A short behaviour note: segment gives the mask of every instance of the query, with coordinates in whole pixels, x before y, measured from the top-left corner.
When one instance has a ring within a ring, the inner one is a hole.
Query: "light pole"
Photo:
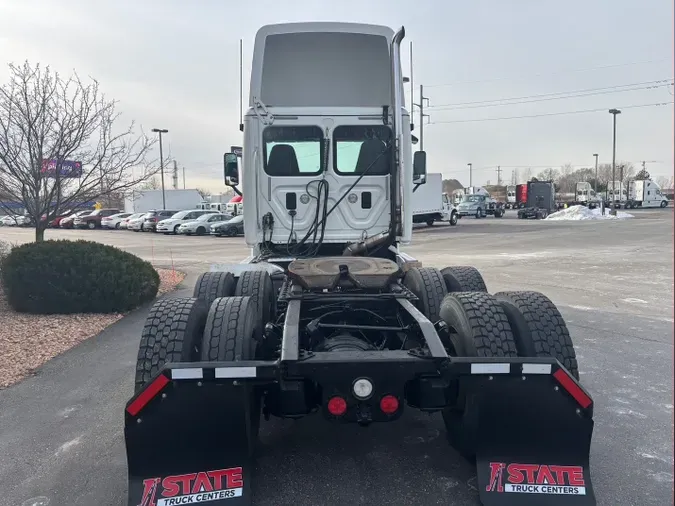
[[[610,212],[612,214],[616,214],[615,208],[616,202],[615,203],[616,190],[615,185],[616,177],[615,179],[616,161],[616,116],[622,112],[617,109],[610,109],[609,113],[613,115],[613,144],[612,167],[612,208]]]
[[[163,155],[162,136],[163,133],[168,133],[168,129],[161,129],[153,128],[152,132],[159,134],[160,158],[161,183],[162,190],[162,194],[163,210],[166,210],[165,194],[164,171]]]
[[[469,187],[472,187],[472,163],[468,163],[467,165],[468,165],[470,173],[470,183]]]
[[[597,196],[597,191],[598,171],[598,154],[593,154],[593,155],[595,158],[595,173],[594,190]]]

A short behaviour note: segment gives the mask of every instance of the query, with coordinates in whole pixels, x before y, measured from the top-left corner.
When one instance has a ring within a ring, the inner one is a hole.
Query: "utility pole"
[[[594,186],[594,190],[597,196],[598,171],[598,156],[600,156],[597,153],[592,155],[595,157],[595,173]]]
[[[152,131],[159,134],[160,158],[161,183],[162,190],[162,194],[163,210],[167,209],[166,208],[165,195],[164,170],[163,152],[162,141],[162,134],[168,133],[168,129],[161,129],[153,128]]]
[[[413,43],[414,42],[410,41],[410,100],[411,104],[410,111],[410,119],[411,123],[410,125],[411,133],[414,129],[414,90],[413,67]]]
[[[616,210],[614,209],[615,203],[615,198],[616,190],[615,185],[616,177],[615,179],[616,165],[616,116],[622,112],[617,109],[610,109],[609,113],[613,115],[613,144],[612,167],[612,196],[613,194],[612,208],[609,214],[616,214]]]
[[[183,189],[186,189],[186,185],[185,172],[185,167],[182,168],[183,178]]]
[[[516,179],[516,174],[515,170],[512,170],[511,185],[515,186],[517,182]]]
[[[174,159],[173,164],[173,189],[176,190],[178,189],[178,170],[177,163]]]
[[[472,163],[468,163],[470,174],[470,182],[469,187],[471,187],[473,186],[472,181]]]
[[[424,101],[427,100],[428,102],[428,98],[424,97],[423,92],[423,85],[420,85],[420,104],[412,104],[413,106],[416,105],[420,110],[420,136],[419,140],[420,144],[420,150],[423,151],[424,149],[423,144],[424,116],[429,117],[429,115],[424,113]]]
[[[616,214],[616,210],[614,208],[616,200],[616,189],[615,185],[616,177],[616,115],[622,112],[618,109],[610,109],[609,112],[613,118],[612,143],[612,210],[608,213],[612,214]],[[619,194],[619,200],[621,197]]]
[[[502,182],[501,177],[501,169],[499,165],[496,171],[497,171],[498,178],[497,185],[500,186],[501,186]]]

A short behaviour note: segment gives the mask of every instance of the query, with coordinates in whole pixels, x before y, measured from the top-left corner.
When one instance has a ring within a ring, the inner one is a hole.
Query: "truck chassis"
[[[320,414],[331,423],[356,423],[362,425],[395,421],[409,408],[442,413],[450,444],[476,465],[480,498],[485,506],[568,504],[595,505],[588,461],[593,424],[593,400],[578,382],[578,368],[570,335],[559,312],[548,298],[536,292],[504,292],[489,296],[481,275],[472,267],[424,268],[403,253],[396,260],[359,257],[327,257],[312,259],[285,259],[231,266],[203,274],[196,283],[193,297],[159,300],[151,310],[142,333],[136,371],[136,393],[126,405],[125,428],[129,478],[129,506],[155,506],[202,502],[217,505],[250,505],[256,440],[261,416],[295,418]]]

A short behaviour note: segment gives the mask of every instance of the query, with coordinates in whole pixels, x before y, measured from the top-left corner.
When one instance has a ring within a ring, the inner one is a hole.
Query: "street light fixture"
[[[597,192],[598,172],[598,156],[599,156],[597,153],[592,155],[595,157],[595,173],[594,186],[594,190],[597,197]]]
[[[609,214],[616,214],[615,205],[615,198],[616,190],[615,186],[616,154],[616,116],[622,112],[617,109],[610,109],[609,113],[613,115],[613,144],[612,167],[612,208]],[[619,189],[620,195],[621,197],[621,189]]]
[[[467,165],[468,165],[470,173],[470,183],[469,187],[472,187],[472,163],[468,163]]]
[[[162,134],[168,133],[168,129],[161,129],[153,128],[152,132],[159,134],[160,158],[161,185],[162,189],[162,196],[163,210],[166,210],[165,193],[164,173],[163,152],[162,138]]]

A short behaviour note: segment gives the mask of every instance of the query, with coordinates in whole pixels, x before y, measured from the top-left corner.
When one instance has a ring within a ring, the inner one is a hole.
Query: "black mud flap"
[[[165,371],[128,403],[125,415],[125,436],[128,466],[128,506],[169,506],[189,504],[204,504],[210,506],[247,506],[251,504],[252,447],[257,435],[252,434],[249,405],[252,386],[248,384],[235,386],[232,380],[186,381],[172,381],[168,379],[170,372]]]
[[[477,480],[481,502],[485,506],[595,506],[596,502],[591,482],[589,466],[590,447],[593,428],[592,402],[568,374],[559,375],[565,385],[573,390],[576,384],[577,399],[552,375],[536,375],[520,376],[496,374],[462,378],[467,394],[467,407],[463,421],[467,436],[474,444],[477,469]]]

